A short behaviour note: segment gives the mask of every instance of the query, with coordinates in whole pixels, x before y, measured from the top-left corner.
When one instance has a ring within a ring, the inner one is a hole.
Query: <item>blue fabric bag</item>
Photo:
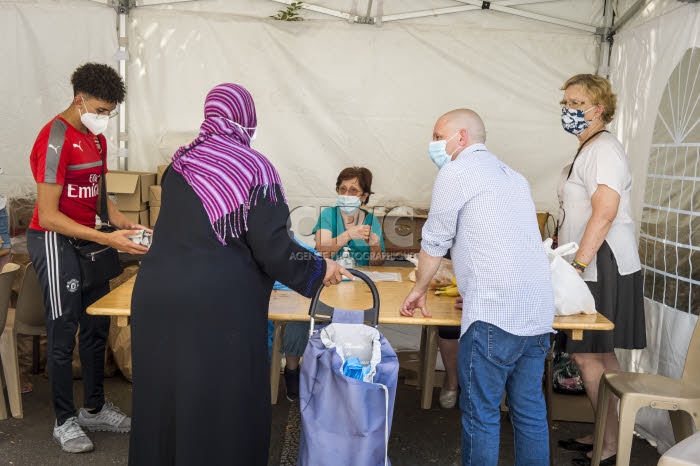
[[[363,324],[363,312],[335,309],[330,324],[319,330],[314,331],[304,353],[300,376],[301,433],[297,466],[375,466],[391,464],[387,455],[388,441],[391,428],[399,365],[397,356],[387,339],[374,327]],[[343,375],[343,366],[346,359],[358,357],[362,365],[362,380]]]

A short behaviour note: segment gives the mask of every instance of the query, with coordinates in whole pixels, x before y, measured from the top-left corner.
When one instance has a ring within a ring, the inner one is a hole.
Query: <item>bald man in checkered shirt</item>
[[[419,308],[424,316],[430,316],[426,303],[429,282],[437,270],[443,256],[450,250],[463,308],[458,357],[458,375],[461,392],[459,401],[462,412],[462,465],[497,466],[500,437],[500,405],[502,394],[506,390],[514,432],[516,465],[549,465],[548,428],[542,386],[544,363],[554,316],[554,303],[549,265],[537,225],[535,208],[526,179],[489,152],[485,145],[485,127],[478,114],[469,109],[458,109],[441,116],[436,122],[430,152],[436,164],[442,165],[434,184],[429,215],[423,229],[416,284],[402,305],[401,314],[409,317]]]

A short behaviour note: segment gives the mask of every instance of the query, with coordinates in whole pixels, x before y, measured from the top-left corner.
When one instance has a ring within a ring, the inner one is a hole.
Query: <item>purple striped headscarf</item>
[[[268,195],[272,204],[281,201],[286,203],[277,171],[265,156],[250,148],[251,137],[254,133],[257,123],[255,108],[252,97],[246,89],[236,84],[226,83],[214,87],[206,96],[204,108],[204,121],[200,128],[199,136],[190,144],[179,148],[173,156],[173,168],[182,175],[201,199],[217,238],[225,245],[227,232],[237,238],[247,229],[247,215],[250,205],[261,193]],[[276,199],[276,186],[284,197],[280,200]]]

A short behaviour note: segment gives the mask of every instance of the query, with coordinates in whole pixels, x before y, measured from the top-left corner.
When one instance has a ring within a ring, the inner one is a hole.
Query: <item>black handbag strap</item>
[[[103,225],[109,225],[109,219],[107,207],[107,196],[106,183],[105,172],[106,158],[104,150],[102,145],[99,139],[99,136],[95,135],[95,141],[100,153],[102,159],[101,174],[100,208],[99,213],[100,220]]]
[[[571,175],[573,168],[575,162],[581,152],[587,143],[596,136],[608,130],[604,129],[598,131],[592,135],[587,138],[579,147],[576,153],[571,165],[566,179],[568,181]],[[555,249],[558,245],[558,234],[560,227],[563,223],[566,214],[564,210],[564,216],[562,219],[558,219],[556,223],[554,232],[552,238],[555,239],[551,249]]]

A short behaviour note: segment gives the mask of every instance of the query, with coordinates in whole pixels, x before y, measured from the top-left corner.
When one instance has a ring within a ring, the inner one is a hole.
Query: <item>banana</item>
[[[451,287],[446,287],[442,290],[438,289],[439,290],[435,291],[435,295],[444,295],[450,297],[455,297],[459,296],[459,292],[457,287],[455,286],[449,286]]]
[[[451,282],[453,286],[457,286],[456,277],[452,277]]]

